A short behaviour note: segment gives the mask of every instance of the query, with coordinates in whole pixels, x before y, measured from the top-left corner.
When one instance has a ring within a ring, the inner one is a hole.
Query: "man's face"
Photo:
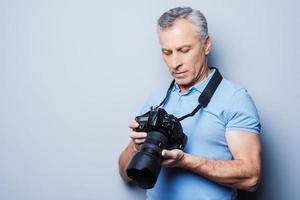
[[[207,64],[207,56],[209,52],[210,46],[210,40],[208,39],[204,42],[200,42],[199,34],[196,30],[194,25],[188,21],[184,19],[177,19],[172,28],[159,32],[159,36],[162,53],[163,58],[168,67],[171,74],[174,78],[177,84],[180,86],[181,92],[184,92],[190,87],[203,79],[203,70]]]

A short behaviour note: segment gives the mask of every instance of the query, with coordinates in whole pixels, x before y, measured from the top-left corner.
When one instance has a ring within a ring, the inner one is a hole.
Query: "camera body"
[[[156,131],[162,133],[168,140],[168,142],[165,148],[169,150],[176,149],[183,149],[187,141],[187,137],[183,132],[182,126],[181,125],[177,118],[173,115],[172,114],[168,114],[163,108],[150,108],[152,109],[148,112],[142,115],[136,117],[135,120],[139,123],[139,127],[135,129],[135,131],[140,132],[146,132],[148,133],[152,131]]]
[[[171,150],[174,149],[183,149],[187,142],[187,137],[184,133],[181,125],[178,119],[174,116],[169,114],[162,108],[150,108],[152,109],[148,112],[135,118],[138,123],[139,123],[139,127],[134,130],[140,132],[147,132],[147,136],[145,142],[141,146],[140,151],[135,154],[131,160],[126,170],[127,176],[137,183],[141,188],[148,189],[154,187],[158,176],[161,169],[162,156],[161,155],[162,150],[165,149]]]

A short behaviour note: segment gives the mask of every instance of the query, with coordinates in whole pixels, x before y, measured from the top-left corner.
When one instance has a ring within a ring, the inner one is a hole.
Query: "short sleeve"
[[[237,130],[250,132],[260,134],[261,130],[261,126],[259,116],[254,102],[246,90],[242,88],[242,89],[237,90],[233,95],[231,99],[228,107],[225,111],[226,117],[227,118],[226,131]]]

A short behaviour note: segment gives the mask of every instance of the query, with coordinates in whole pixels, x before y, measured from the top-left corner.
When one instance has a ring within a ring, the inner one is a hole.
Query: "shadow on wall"
[[[134,197],[138,199],[146,199],[146,190],[139,187],[136,184],[132,183],[127,183],[123,182],[125,188],[132,194],[133,194]]]
[[[214,67],[218,68],[218,70],[223,74],[221,75],[226,75],[226,67],[224,67],[222,60],[221,54],[220,56],[218,52],[214,47],[209,54],[208,61],[208,66],[210,67]],[[217,46],[215,43],[214,46]]]

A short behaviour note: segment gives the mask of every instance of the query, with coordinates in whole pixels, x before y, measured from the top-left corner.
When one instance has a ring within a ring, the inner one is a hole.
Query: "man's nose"
[[[172,57],[172,68],[175,69],[179,68],[182,64],[180,57],[178,55],[174,54]]]

